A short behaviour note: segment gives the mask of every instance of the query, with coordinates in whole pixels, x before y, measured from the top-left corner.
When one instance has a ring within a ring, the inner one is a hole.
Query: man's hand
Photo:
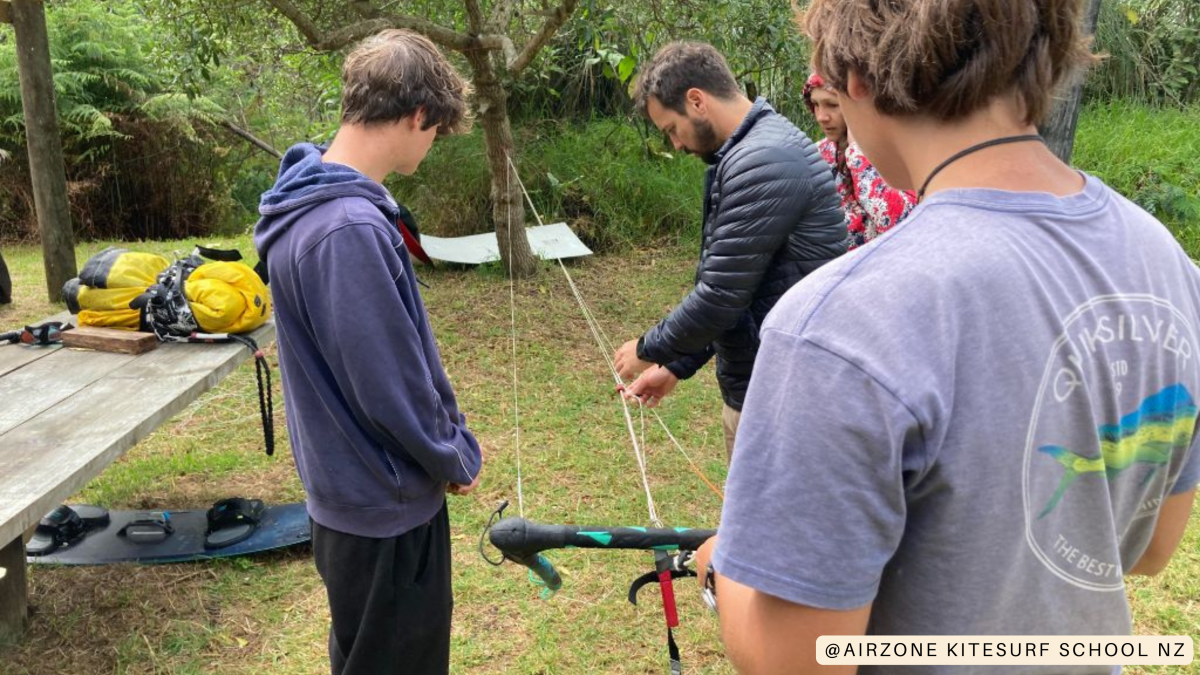
[[[614,364],[622,380],[627,381],[633,379],[643,371],[655,364],[640,360],[637,355],[637,340],[630,340],[623,344],[616,352],[614,356]]]
[[[643,404],[650,408],[654,408],[667,396],[673,391],[679,380],[670,370],[665,367],[656,365],[646,370],[630,385],[626,388],[625,395],[629,397],[635,397],[641,400]]]
[[[446,490],[448,494],[459,496],[464,496],[469,494],[479,486],[482,469],[480,472],[469,485],[464,485],[452,483],[447,484]]]
[[[693,562],[699,584],[702,590],[706,587],[707,577],[707,567],[713,555],[719,536],[715,535],[698,548],[693,558]]]

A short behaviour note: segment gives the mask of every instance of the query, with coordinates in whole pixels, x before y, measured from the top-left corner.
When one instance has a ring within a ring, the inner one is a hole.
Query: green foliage
[[[529,128],[518,134],[518,153],[539,167],[530,180],[536,205],[573,222],[589,241],[601,248],[687,232],[699,203],[699,166],[684,158],[648,160],[657,146],[644,122],[616,131],[617,121],[603,129],[559,127],[545,120],[599,121],[627,119],[632,108],[628,92],[640,64],[670,39],[708,39],[724,51],[750,96],[761,93],[794,118],[804,114],[798,96],[808,68],[805,50],[794,29],[789,4],[763,0],[722,0],[702,6],[665,0],[642,3],[611,3],[583,0],[574,16],[520,78],[506,82],[510,114]],[[292,24],[260,2],[217,5],[198,1],[135,0],[137,5],[169,30],[162,39],[181,82],[207,84],[198,88],[280,150],[301,140],[327,141],[337,126],[341,54],[318,55],[295,46],[304,41]],[[443,140],[415,181],[399,181],[396,186],[430,231],[458,235],[491,229],[490,178],[478,137]],[[233,198],[243,207],[243,219],[251,219],[258,195],[273,180],[277,164],[256,156],[243,158],[231,180]],[[336,4],[299,0],[295,6],[322,30],[348,26],[360,20],[361,3]],[[464,5],[458,0],[425,0],[405,5],[402,11],[457,30],[465,30]],[[663,171],[687,173],[688,197],[663,204],[651,204]],[[508,29],[515,38],[531,32],[542,20],[537,12],[518,11]],[[598,152],[600,173],[583,163]],[[223,63],[228,81],[208,67]]]
[[[274,181],[279,162],[212,126],[230,119],[281,151],[299,141],[329,142],[338,123],[341,54],[307,50],[295,26],[261,1],[225,4],[187,0],[135,0],[131,4],[75,0],[48,5],[64,138],[68,152],[74,216],[88,234],[114,233],[102,221],[132,223],[126,236],[149,236],[147,204],[169,222],[177,221],[180,202],[194,226],[242,232],[255,219],[258,198]],[[803,129],[817,131],[799,96],[809,68],[807,48],[795,29],[790,3],[756,0],[609,2],[582,0],[575,15],[519,80],[507,82],[519,166],[539,212],[548,220],[567,220],[598,250],[672,238],[693,239],[699,218],[702,165],[689,157],[672,157],[650,125],[631,116],[629,89],[644,61],[669,40],[692,39],[712,41],[726,56],[748,94],[762,94]],[[1197,216],[1194,139],[1186,132],[1199,121],[1193,108],[1178,114],[1131,106],[1097,104],[1088,109],[1081,124],[1077,160],[1186,235]],[[1195,100],[1199,8],[1184,0],[1104,0],[1098,31],[1098,48],[1111,54],[1088,81],[1092,101],[1121,97],[1156,105]],[[480,131],[440,141],[415,178],[398,180],[392,185],[430,233],[457,235],[491,230],[490,180]],[[17,186],[24,155],[22,116],[11,40],[0,41],[0,151],[11,158],[0,164],[0,186],[14,195],[0,205],[0,237],[31,236],[31,198]],[[458,31],[466,29],[462,0],[417,0],[402,9]],[[361,18],[352,4],[297,0],[296,5],[323,27],[344,26]],[[509,28],[518,36],[540,22],[539,15],[518,13]],[[184,236],[177,230],[157,236]]]
[[[85,237],[108,236],[139,237],[189,234],[210,228],[228,210],[222,174],[213,164],[221,162],[208,137],[214,122],[226,113],[211,100],[171,93],[153,55],[158,47],[151,24],[133,6],[89,0],[47,4],[47,26],[60,132],[66,165],[72,216],[78,233]],[[15,42],[9,28],[8,38],[0,42],[0,149],[15,159],[0,165],[0,185],[16,197],[0,207],[0,237],[27,238],[35,231],[28,185],[24,120],[16,65]]]
[[[624,114],[630,110],[631,102],[627,92],[646,44],[621,10],[586,0],[573,18],[545,48],[520,80],[509,83],[514,118],[538,120],[550,118],[584,120]]]
[[[1120,193],[1138,203],[1169,226],[1192,256],[1200,259],[1200,171],[1195,162],[1200,153],[1200,107],[1194,106],[1183,110],[1155,109],[1126,102],[1116,101],[1108,104],[1094,104],[1086,107],[1080,118],[1074,160],[1077,166],[1098,176]]]
[[[47,7],[47,25],[60,128],[68,161],[84,162],[99,159],[117,141],[128,137],[113,124],[117,117],[141,114],[151,119],[185,123],[192,111],[192,106],[161,102],[143,109],[144,104],[163,91],[161,77],[151,63],[152,35],[143,18],[129,7],[90,0],[79,0],[68,4],[54,4]],[[18,150],[24,146],[24,118],[21,105],[14,40],[6,40],[0,46],[0,146]]]
[[[556,214],[570,222],[578,234],[597,249],[604,250],[679,238],[698,242],[704,166],[700,161],[682,154],[649,156],[643,150],[645,142],[635,128],[618,120],[604,120],[582,127],[562,127],[531,143],[522,164],[526,182],[542,215]]]
[[[522,119],[569,118],[579,120],[627,115],[631,109],[630,92],[639,69],[660,47],[674,40],[698,40],[712,42],[726,57],[737,78],[749,96],[765,95],[777,109],[791,116],[806,114],[800,93],[809,69],[807,48],[795,30],[791,5],[770,0],[720,0],[699,5],[661,0],[644,3],[604,3],[588,0],[548,47],[522,80],[511,84],[513,116]]]
[[[154,54],[163,72],[172,74],[173,90],[212,100],[247,127],[279,147],[284,147],[298,140],[328,140],[336,126],[341,94],[340,71],[342,54],[320,54],[296,47],[304,41],[289,20],[268,10],[265,3],[255,2],[232,5],[168,0],[135,0],[134,4],[154,23],[166,27],[158,36],[159,47]]]
[[[601,251],[674,239],[697,240],[699,227],[704,164],[687,156],[665,154],[648,156],[637,128],[620,120],[606,119],[584,125],[548,124],[527,127],[516,137],[521,153],[515,160],[539,215],[547,222],[567,221],[588,244]],[[400,200],[413,210],[424,231],[448,237],[490,231],[489,175],[481,136],[477,133],[439,140],[414,177],[396,180],[389,185]],[[535,216],[527,211],[527,223],[536,224]]]
[[[1088,80],[1087,91],[1090,100],[1128,99],[1144,103],[1178,105],[1200,102],[1200,7],[1192,0],[1108,0],[1102,3],[1096,31],[1096,49],[1107,56]]]
[[[797,32],[791,3],[772,0],[721,0],[705,10],[711,11],[704,37],[725,54],[732,68],[749,93],[766,96],[777,110],[793,119],[807,114],[802,97],[802,88],[810,70],[808,45]]]

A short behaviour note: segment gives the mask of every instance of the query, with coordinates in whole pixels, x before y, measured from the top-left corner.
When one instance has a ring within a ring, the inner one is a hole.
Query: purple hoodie
[[[399,207],[384,187],[348,166],[321,162],[322,150],[308,143],[292,146],[283,159],[276,185],[262,197],[253,239],[260,256],[267,263],[275,310],[287,424],[297,468],[308,495],[308,513],[324,527],[355,535],[380,538],[396,536],[430,520],[444,504],[446,483],[470,484],[481,469],[481,453],[476,439],[467,428],[442,365],[407,250],[395,225]]]

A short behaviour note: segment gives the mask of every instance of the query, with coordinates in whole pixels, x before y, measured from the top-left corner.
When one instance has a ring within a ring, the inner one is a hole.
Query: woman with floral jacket
[[[826,136],[818,145],[821,155],[832,168],[845,213],[847,229],[850,237],[849,248],[854,249],[872,240],[901,221],[917,204],[916,194],[910,191],[895,190],[889,187],[849,135],[835,92],[827,87],[820,75],[814,73],[807,81],[803,91],[804,100]]]

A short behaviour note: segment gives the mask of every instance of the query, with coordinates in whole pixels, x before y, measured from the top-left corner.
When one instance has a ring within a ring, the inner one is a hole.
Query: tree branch
[[[481,49],[488,50],[503,50],[506,37],[498,35],[487,35],[471,36],[444,27],[422,18],[391,14],[381,14],[380,19],[389,22],[391,27],[408,28],[425,35],[435,42],[443,46],[460,52],[464,51]]]
[[[267,4],[283,15],[292,22],[303,36],[307,42],[315,46],[322,41],[321,35],[312,21],[288,0],[266,0]]]
[[[312,47],[321,51],[332,51],[362,39],[387,28],[407,28],[423,34],[435,42],[448,48],[460,51],[472,48],[498,49],[503,46],[499,41],[478,39],[441,26],[423,18],[392,14],[379,14],[374,18],[364,20],[323,35],[310,18],[297,8],[291,0],[264,0],[292,22]]]
[[[516,7],[514,0],[496,0],[493,6],[491,15],[488,21],[487,26],[488,31],[500,34],[506,33],[508,26],[511,21],[515,11]]]
[[[517,76],[528,66],[539,51],[555,34],[562,25],[568,20],[575,10],[578,0],[563,0],[562,4],[554,9],[552,15],[548,17],[540,30],[522,49],[516,58],[508,61],[508,72],[513,76]]]
[[[367,37],[387,28],[406,28],[422,34],[435,42],[452,49],[460,50],[466,48],[470,43],[470,37],[421,18],[399,15],[382,15],[378,18],[367,20],[351,25],[328,34],[323,42],[314,46],[322,50],[334,50]]]
[[[229,131],[240,137],[261,150],[281,160],[283,155],[271,145],[253,135],[248,131],[239,127],[228,121],[223,120],[219,120],[218,124]]]
[[[363,18],[368,19],[377,18],[379,11],[375,8],[370,0],[350,0],[350,4],[356,13]]]
[[[474,35],[482,35],[485,31],[483,16],[478,0],[465,0],[465,4],[470,32]]]
[[[517,59],[517,54],[515,46],[511,40],[507,35],[498,34],[484,37],[497,40],[499,46],[495,48],[500,50],[503,55],[505,64],[513,63]]]

